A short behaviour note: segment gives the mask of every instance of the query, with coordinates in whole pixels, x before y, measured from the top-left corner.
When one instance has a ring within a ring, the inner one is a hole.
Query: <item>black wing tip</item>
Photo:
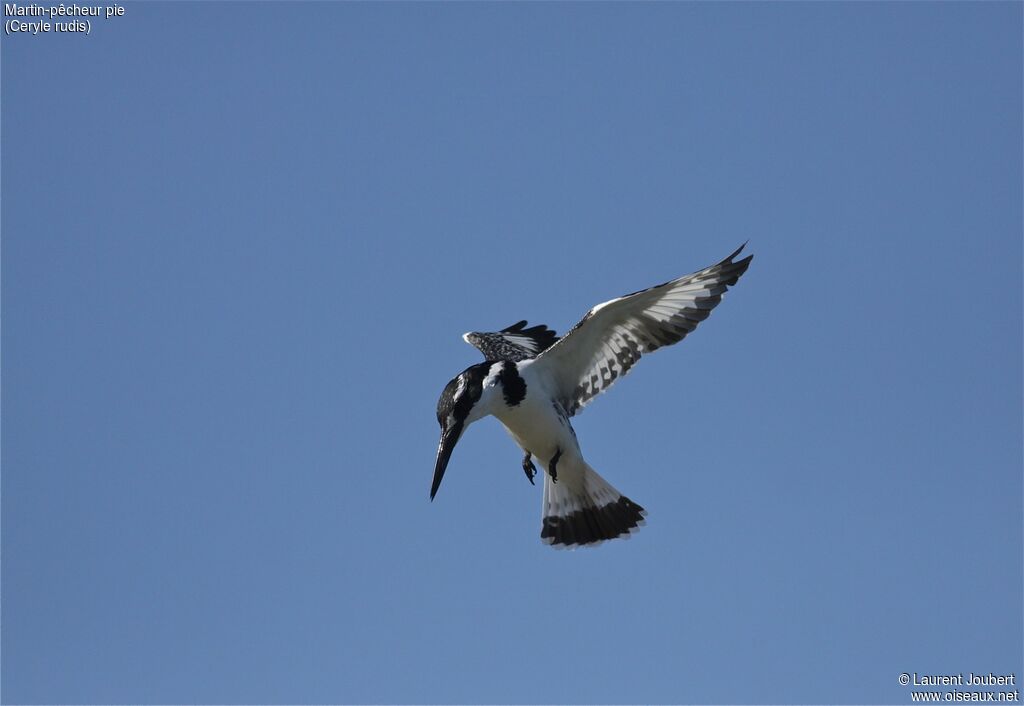
[[[528,322],[527,320],[520,320],[520,321],[501,330],[501,333],[533,334],[549,332],[553,334],[554,332],[545,325],[543,324],[538,324],[531,327],[527,328]]]
[[[744,249],[749,242],[749,239],[727,257],[711,268],[711,270],[726,276],[721,281],[724,285],[730,287],[736,284],[740,276],[744,274],[748,268],[754,256],[752,253],[740,260],[733,261]]]
[[[742,244],[732,253],[718,264],[735,264],[748,263],[754,258],[752,253],[739,262],[733,263],[733,260],[742,252],[749,242],[749,239]]]
[[[501,330],[501,333],[511,333],[526,336],[532,339],[540,346],[542,351],[551,346],[558,338],[557,333],[543,324],[540,324],[527,328],[528,320],[521,320],[512,325]]]

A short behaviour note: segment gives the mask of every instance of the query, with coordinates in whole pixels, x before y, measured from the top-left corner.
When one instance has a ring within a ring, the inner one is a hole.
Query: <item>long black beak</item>
[[[461,423],[442,430],[437,454],[435,467],[430,495],[430,499],[433,500],[438,490],[453,451],[461,435],[462,427]]]

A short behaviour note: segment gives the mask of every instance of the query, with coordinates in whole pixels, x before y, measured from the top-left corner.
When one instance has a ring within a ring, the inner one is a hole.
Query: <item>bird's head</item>
[[[469,367],[450,381],[443,390],[437,404],[437,418],[441,428],[441,433],[430,496],[432,501],[437,492],[454,448],[465,429],[469,424],[483,416],[477,406],[483,394],[483,385],[492,363],[486,362]]]

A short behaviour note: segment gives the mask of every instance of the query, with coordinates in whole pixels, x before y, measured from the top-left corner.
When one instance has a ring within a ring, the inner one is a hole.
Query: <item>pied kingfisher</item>
[[[482,352],[486,361],[469,367],[445,385],[436,409],[441,432],[430,496],[435,498],[454,448],[467,426],[488,415],[496,416],[525,453],[522,466],[531,485],[537,469],[531,459],[536,457],[546,469],[543,495],[541,539],[548,544],[570,546],[593,544],[629,534],[643,524],[646,511],[610,485],[584,461],[570,418],[598,394],[609,388],[616,379],[626,374],[643,354],[680,341],[711,313],[726,292],[748,268],[753,255],[734,262],[743,245],[727,258],[701,271],[594,306],[563,338],[542,324],[528,328],[525,319],[496,333],[467,332],[462,338]]]

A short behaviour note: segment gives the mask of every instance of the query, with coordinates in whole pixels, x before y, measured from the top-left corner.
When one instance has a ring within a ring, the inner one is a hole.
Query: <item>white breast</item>
[[[492,412],[502,423],[520,447],[537,458],[546,468],[549,461],[560,451],[563,458],[579,458],[579,449],[575,435],[567,419],[558,413],[545,380],[537,376],[532,369],[532,361],[525,361],[519,364],[519,373],[526,383],[526,398],[516,406],[508,406],[503,399],[497,400]],[[499,385],[497,389],[497,397],[501,398]]]

